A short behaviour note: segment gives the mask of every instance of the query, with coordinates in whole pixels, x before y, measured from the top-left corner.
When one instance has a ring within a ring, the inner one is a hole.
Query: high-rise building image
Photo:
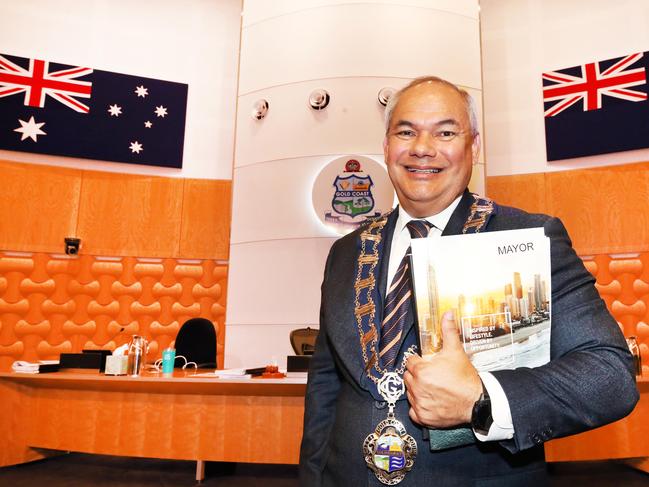
[[[521,277],[519,272],[514,272],[513,276],[513,280],[515,296],[518,300],[523,298],[523,291],[521,283]]]
[[[545,301],[542,296],[543,292],[543,287],[540,274],[534,274],[534,289],[535,305],[538,310],[543,309]]]
[[[535,300],[535,296],[533,287],[529,287],[528,290],[527,296],[528,302],[528,309],[530,313],[534,311],[536,309],[537,305],[536,301]]]

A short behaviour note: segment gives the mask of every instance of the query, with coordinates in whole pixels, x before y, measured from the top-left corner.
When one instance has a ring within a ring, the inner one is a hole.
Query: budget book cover
[[[442,348],[441,315],[448,310],[454,311],[465,350],[478,371],[540,366],[550,361],[551,292],[550,239],[545,236],[543,228],[526,229],[448,236],[437,239],[412,239],[412,271],[422,357],[431,356]]]

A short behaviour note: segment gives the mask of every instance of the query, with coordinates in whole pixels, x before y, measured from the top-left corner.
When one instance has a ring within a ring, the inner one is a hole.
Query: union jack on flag
[[[50,71],[49,62],[30,58],[28,70],[14,63],[0,54],[0,97],[4,97],[19,94],[25,92],[24,102],[25,106],[44,107],[46,96],[49,96],[78,112],[88,113],[89,106],[81,102],[75,98],[91,98],[92,82],[75,80],[78,78],[94,72],[91,68],[77,67],[55,71]]]
[[[0,149],[90,159],[178,168],[182,168],[188,85],[181,83],[58,63],[51,61],[0,54]]]
[[[543,87],[543,97],[545,102],[557,101],[544,111],[546,117],[556,116],[574,104],[583,101],[583,111],[602,109],[602,96],[608,96],[634,102],[647,100],[647,93],[629,88],[646,84],[646,73],[644,67],[630,68],[643,58],[643,53],[637,53],[626,56],[608,68],[603,69],[599,62],[585,64],[581,66],[581,75],[575,76],[557,71],[543,73],[543,79],[550,83]]]
[[[548,161],[615,152],[649,147],[649,104],[647,74],[649,67],[649,52],[640,52],[611,59],[587,63],[542,74],[546,146]]]

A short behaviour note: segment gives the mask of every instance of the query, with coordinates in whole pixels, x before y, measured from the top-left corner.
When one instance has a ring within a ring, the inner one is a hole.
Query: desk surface
[[[276,379],[254,378],[223,378],[204,376],[202,370],[198,376],[195,372],[175,371],[173,377],[166,377],[159,373],[144,373],[138,377],[124,376],[109,376],[92,371],[72,372],[64,370],[58,372],[34,374],[7,372],[0,372],[1,379],[31,387],[96,391],[132,392],[188,394],[267,396],[304,396],[306,387],[306,378],[288,378]]]

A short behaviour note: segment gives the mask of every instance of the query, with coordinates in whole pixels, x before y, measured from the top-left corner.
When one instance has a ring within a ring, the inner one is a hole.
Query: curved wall
[[[477,0],[447,1],[277,1],[249,0],[244,3],[233,193],[233,209],[227,315],[226,367],[263,365],[275,359],[281,367],[292,353],[288,333],[296,327],[317,326],[322,272],[327,253],[337,236],[317,221],[311,205],[312,186],[317,175],[328,162],[343,155],[365,155],[382,163],[383,109],[377,100],[377,91],[386,86],[399,88],[415,77],[434,73],[467,88],[481,105],[481,78]],[[327,90],[332,97],[329,106],[321,112],[312,111],[306,103],[311,92],[319,87]],[[251,119],[252,104],[263,97],[271,106],[265,119],[258,121]],[[472,184],[474,190],[482,191],[483,165],[478,163]]]

